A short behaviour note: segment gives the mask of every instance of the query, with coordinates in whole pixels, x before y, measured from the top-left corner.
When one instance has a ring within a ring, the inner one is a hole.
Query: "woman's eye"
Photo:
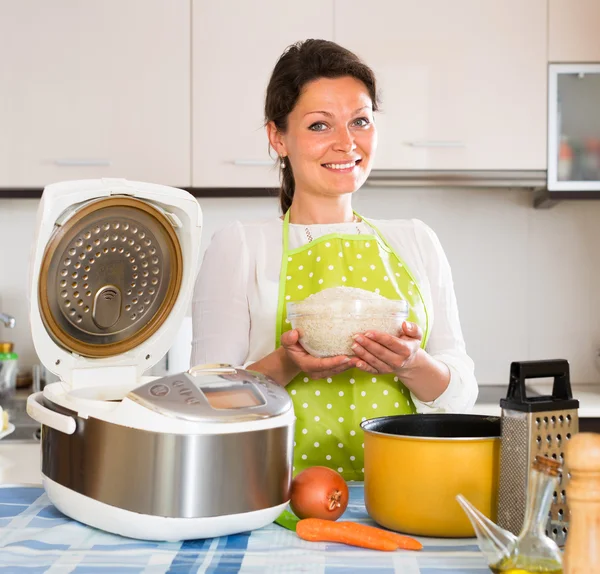
[[[370,122],[368,118],[357,118],[354,123],[359,127],[365,127],[370,124]]]
[[[325,123],[321,122],[317,122],[308,127],[310,128],[309,129],[313,131],[324,131],[327,127]]]

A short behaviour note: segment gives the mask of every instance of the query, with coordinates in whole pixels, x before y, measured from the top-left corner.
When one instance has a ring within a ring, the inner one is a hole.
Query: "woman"
[[[295,473],[312,465],[325,465],[337,470],[348,480],[364,479],[361,421],[378,416],[424,412],[462,412],[471,409],[478,392],[472,362],[465,351],[449,264],[435,234],[419,220],[368,221],[352,211],[352,195],[363,185],[371,169],[378,138],[373,116],[378,104],[374,73],[351,52],[330,41],[308,40],[288,48],[276,64],[266,93],[265,114],[269,143],[280,159],[282,217],[251,223],[233,223],[215,235],[205,255],[193,301],[194,334],[192,364],[222,362],[240,366],[266,374],[289,391],[297,415],[294,462]],[[408,300],[411,314],[396,337],[370,331],[355,336],[354,355],[319,359],[308,354],[298,342],[298,334],[286,324],[285,302],[303,299],[327,287],[345,285],[375,291],[388,298]]]

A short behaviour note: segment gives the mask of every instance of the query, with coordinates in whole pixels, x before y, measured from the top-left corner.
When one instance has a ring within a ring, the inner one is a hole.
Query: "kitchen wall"
[[[510,362],[515,360],[565,358],[570,361],[573,383],[600,382],[600,373],[595,364],[595,356],[600,344],[600,202],[564,202],[549,210],[532,209],[530,193],[522,190],[490,189],[386,189],[365,187],[356,196],[356,210],[373,218],[419,218],[431,226],[439,236],[452,266],[461,319],[468,350],[474,360],[480,384],[507,384]],[[0,340],[13,340],[24,364],[31,364],[35,357],[27,322],[27,286],[29,254],[35,231],[36,200],[0,200],[0,309],[17,317],[17,327],[13,332],[0,326]],[[207,247],[212,234],[232,219],[246,220],[278,215],[277,200],[268,198],[228,199],[200,199],[205,220],[203,250]]]

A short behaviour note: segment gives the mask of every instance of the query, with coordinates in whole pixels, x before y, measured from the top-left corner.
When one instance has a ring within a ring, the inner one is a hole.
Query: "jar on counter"
[[[18,371],[18,355],[13,352],[13,343],[7,342],[0,342],[0,392],[14,390],[16,387],[16,383]]]
[[[594,137],[590,137],[585,140],[585,150],[583,160],[583,175],[584,179],[592,181],[600,180],[600,139]]]
[[[566,181],[572,178],[573,164],[573,151],[567,140],[563,137],[560,144],[558,162],[557,168],[558,172],[558,179],[561,181]]]

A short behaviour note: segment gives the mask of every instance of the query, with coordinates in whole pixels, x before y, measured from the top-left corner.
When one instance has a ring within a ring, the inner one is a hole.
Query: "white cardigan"
[[[280,218],[248,223],[234,222],[215,234],[205,254],[194,292],[192,310],[193,332],[191,364],[225,363],[237,366],[246,366],[261,359],[275,350],[279,278],[282,255],[282,236],[283,222]],[[412,272],[424,298],[430,321],[430,333],[426,351],[432,356],[448,365],[451,373],[450,384],[444,393],[434,401],[425,403],[412,396],[418,412],[468,412],[474,405],[478,392],[473,362],[467,354],[461,329],[450,266],[435,233],[419,219],[405,220],[373,220],[374,224]],[[365,222],[307,226],[290,223],[289,249],[294,249],[308,243],[306,228],[314,239],[329,233],[356,234],[358,226],[362,234],[373,232]]]

